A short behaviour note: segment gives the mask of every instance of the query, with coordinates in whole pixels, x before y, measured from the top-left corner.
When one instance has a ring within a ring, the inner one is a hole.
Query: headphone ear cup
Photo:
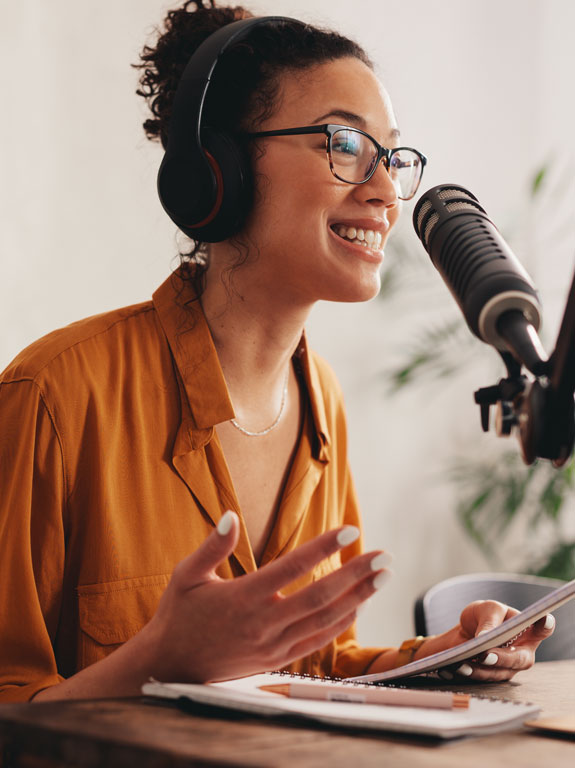
[[[226,239],[240,230],[250,209],[253,198],[253,188],[251,166],[248,154],[231,135],[206,127],[201,130],[202,146],[209,161],[216,180],[216,192],[211,211],[203,220],[188,227],[185,233],[201,242],[218,242]]]

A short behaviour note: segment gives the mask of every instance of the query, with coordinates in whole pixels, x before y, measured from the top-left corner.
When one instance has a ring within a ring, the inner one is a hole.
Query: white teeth
[[[356,244],[360,244],[368,247],[373,250],[380,250],[382,242],[383,236],[381,232],[372,230],[345,226],[340,224],[335,226],[334,229],[339,236]]]

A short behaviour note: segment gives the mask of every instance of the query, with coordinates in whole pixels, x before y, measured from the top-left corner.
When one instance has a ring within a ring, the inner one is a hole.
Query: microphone
[[[443,184],[428,190],[420,199],[414,209],[413,222],[417,234],[460,308],[471,331],[481,340],[494,347],[501,353],[509,353],[535,375],[543,375],[547,372],[546,354],[537,334],[541,321],[541,308],[536,290],[530,278],[474,195],[464,188],[454,184]]]

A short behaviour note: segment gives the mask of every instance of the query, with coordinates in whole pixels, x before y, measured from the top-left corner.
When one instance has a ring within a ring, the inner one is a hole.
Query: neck
[[[289,296],[276,284],[262,277],[255,264],[245,263],[236,269],[218,268],[218,259],[213,259],[206,277],[206,287],[201,299],[203,308],[234,405],[238,413],[248,414],[255,408],[261,408],[263,402],[279,402],[291,358],[298,347],[311,304],[306,305]]]

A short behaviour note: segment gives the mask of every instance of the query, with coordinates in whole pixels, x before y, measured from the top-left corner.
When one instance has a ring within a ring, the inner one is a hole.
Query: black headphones
[[[253,195],[252,175],[249,159],[232,135],[214,129],[202,124],[202,110],[212,75],[220,57],[229,46],[246,38],[256,25],[296,21],[290,18],[269,16],[239,20],[222,27],[203,41],[189,61],[181,77],[174,99],[166,151],[159,170],[157,185],[162,207],[178,227],[192,239],[203,242],[219,242],[229,237],[240,229],[251,206]]]

